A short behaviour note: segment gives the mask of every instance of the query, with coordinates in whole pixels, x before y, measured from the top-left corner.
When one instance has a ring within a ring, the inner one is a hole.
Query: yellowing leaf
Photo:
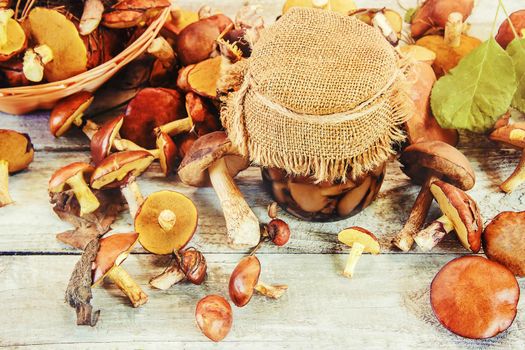
[[[508,46],[506,50],[511,57],[513,61],[518,85],[512,102],[512,106],[520,111],[525,113],[525,39],[514,39]]]
[[[434,86],[431,97],[431,105],[433,113],[440,125],[445,128],[465,129],[476,132],[484,132],[490,129],[498,118],[507,111],[510,106],[517,84],[512,60],[508,53],[500,47],[492,37],[462,59],[459,64],[446,75],[439,79]]]

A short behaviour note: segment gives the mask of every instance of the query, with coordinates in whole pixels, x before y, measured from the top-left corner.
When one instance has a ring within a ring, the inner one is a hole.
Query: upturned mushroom
[[[100,239],[100,244],[98,252],[92,266],[92,277],[93,287],[98,285],[107,277],[120,288],[129,299],[133,307],[138,307],[147,302],[148,296],[121,265],[129,255],[131,250],[136,242],[138,237],[138,233],[125,233],[121,234],[115,234]]]
[[[350,253],[345,266],[343,273],[344,276],[349,278],[353,277],[355,268],[359,259],[363,253],[370,253],[375,255],[380,253],[380,245],[376,236],[366,229],[359,227],[351,227],[341,231],[338,235],[338,240],[349,247],[351,247]]]
[[[212,132],[196,140],[180,165],[178,173],[182,181],[186,184],[199,187],[212,185],[221,203],[226,223],[228,242],[234,248],[252,247],[258,244],[260,235],[259,221],[246,202],[241,192],[232,179],[235,175],[249,166],[248,161],[236,152],[225,132]]]
[[[511,272],[520,277],[525,277],[525,212],[502,212],[495,217],[486,227],[482,236],[484,251],[488,258],[501,264],[507,267]]]
[[[128,204],[131,217],[135,218],[138,208],[142,202],[143,198],[135,178],[139,176],[150,166],[154,158],[148,151],[125,151],[121,152],[113,153],[98,164],[91,177],[90,184],[93,189],[114,188],[120,188],[122,193]]]
[[[223,297],[219,295],[208,295],[200,300],[197,304],[195,312],[196,323],[203,334],[211,340],[215,342],[218,342],[222,340],[227,336],[231,329],[233,321],[232,309],[228,301]]]
[[[26,169],[33,160],[34,154],[33,146],[29,137],[27,134],[22,134],[12,130],[0,129],[0,207],[13,203],[13,201],[9,193],[8,178],[9,174],[13,174]]]
[[[432,141],[418,143],[408,146],[402,154],[400,160],[403,165],[403,172],[417,184],[423,185],[413,205],[407,221],[402,229],[393,240],[393,244],[403,251],[410,250],[414,242],[413,236],[421,229],[429,210],[432,200],[432,195],[430,191],[430,185],[435,181],[440,179],[446,182],[450,183],[463,190],[469,190],[474,186],[475,180],[475,175],[468,160],[462,153],[452,146],[446,143],[439,141]]]
[[[489,135],[489,140],[500,142],[522,150],[525,149],[525,122],[518,122],[513,124],[509,124],[496,129]],[[513,191],[525,181],[525,152],[522,151],[521,157],[519,162],[512,174],[500,185],[500,189],[507,193],[511,193]]]
[[[206,260],[203,254],[195,248],[191,247],[182,251],[174,252],[175,261],[172,265],[167,267],[161,274],[151,279],[149,283],[152,287],[162,290],[167,290],[172,286],[184,280],[186,280],[195,285],[200,285],[204,280],[206,276],[207,268]]]
[[[92,93],[85,91],[81,91],[59,101],[52,109],[49,120],[49,129],[52,135],[56,137],[59,137],[66,133],[74,124],[79,127],[82,126],[84,113],[94,100],[94,97]]]
[[[460,336],[473,339],[486,339],[497,335],[510,327],[516,317],[520,291],[518,282],[511,272],[502,265],[480,256],[464,256],[453,260],[446,264],[435,276],[430,287],[430,299],[433,312],[440,323],[448,330]]]
[[[480,250],[481,244],[481,234],[483,230],[483,223],[480,212],[476,203],[469,195],[460,189],[447,183],[438,180],[431,184],[430,189],[443,214],[441,217],[435,220],[425,229],[417,233],[414,237],[416,244],[424,251],[429,251],[443,239],[450,231],[454,230],[463,246],[470,251],[476,253]]]
[[[75,162],[57,170],[51,177],[49,181],[48,189],[50,193],[57,193],[62,192],[67,189],[71,189],[75,195],[80,207],[80,216],[94,212],[100,205],[100,204],[96,196],[92,192],[85,179],[89,179],[94,170],[92,166],[83,162]]]
[[[177,192],[164,190],[150,194],[143,202],[140,206],[134,217],[135,230],[139,233],[139,240],[142,246],[151,253],[158,254],[168,254],[181,249],[190,241],[196,231],[198,220],[198,216],[197,209],[191,200],[185,196]]]

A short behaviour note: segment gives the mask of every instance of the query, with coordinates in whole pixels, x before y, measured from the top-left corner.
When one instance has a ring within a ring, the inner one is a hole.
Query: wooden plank
[[[300,255],[273,254],[260,256],[263,269],[260,279],[270,283],[284,283],[289,285],[289,292],[280,300],[274,301],[255,296],[249,305],[242,309],[234,308],[234,325],[232,331],[223,344],[236,349],[241,341],[244,347],[287,347],[329,348],[351,346],[358,348],[412,348],[475,349],[486,346],[514,349],[522,348],[525,341],[525,313],[520,312],[511,328],[503,335],[484,341],[466,340],[452,334],[440,326],[432,314],[429,302],[429,285],[436,272],[456,255],[430,256],[426,257],[393,255],[363,256],[354,279],[349,280],[340,276],[346,257],[342,255]],[[161,271],[167,259],[148,255],[132,256],[123,265],[149,295],[149,302],[139,309],[132,309],[121,293],[110,283],[94,290],[94,306],[102,311],[99,322],[95,328],[75,326],[75,312],[63,303],[63,294],[71,270],[78,258],[73,256],[0,257],[0,292],[3,308],[0,318],[0,345],[7,346],[25,345],[31,346],[46,345],[51,348],[74,343],[84,347],[111,342],[116,347],[136,347],[140,344],[165,345],[169,342],[177,346],[188,345],[198,348],[208,344],[194,324],[194,309],[197,301],[205,295],[215,293],[226,295],[229,274],[241,256],[237,254],[207,254],[209,276],[202,286],[182,284],[165,291],[151,290],[146,283],[152,276]],[[525,299],[521,298],[520,310],[525,306]],[[525,287],[525,279],[520,279],[521,288]]]

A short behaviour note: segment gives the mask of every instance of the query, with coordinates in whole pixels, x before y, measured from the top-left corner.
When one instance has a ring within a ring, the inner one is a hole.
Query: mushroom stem
[[[185,279],[185,274],[181,269],[177,260],[172,265],[167,267],[161,274],[151,279],[149,283],[152,287],[162,290],[166,290],[175,284],[176,284]]]
[[[23,72],[27,80],[34,82],[39,82],[43,80],[44,76],[44,68],[46,64],[53,60],[53,53],[50,48],[46,45],[41,45],[32,49],[28,49],[25,53],[23,59]]]
[[[79,26],[79,33],[84,36],[92,33],[98,26],[102,18],[104,10],[104,6],[101,0],[85,0],[84,7],[82,15]]]
[[[168,231],[172,229],[176,222],[176,214],[172,211],[168,209],[163,209],[160,213],[158,217],[158,222],[161,227],[163,230]]]
[[[107,275],[128,297],[132,304],[135,308],[140,306],[146,303],[148,299],[147,295],[125,270],[120,266],[115,266]]]
[[[433,199],[430,189],[431,183],[439,179],[436,176],[430,175],[422,186],[418,195],[412,207],[409,217],[401,231],[396,236],[391,242],[403,251],[409,251],[414,243],[414,239],[413,237],[421,228],[427,215]]]
[[[192,131],[194,125],[191,117],[187,117],[185,118],[176,120],[168,123],[159,127],[155,131],[158,133],[163,132],[171,136],[174,136],[183,133]]]
[[[228,244],[234,248],[253,247],[259,243],[260,233],[259,221],[246,202],[242,194],[230,175],[225,161],[221,158],[213,163],[208,169],[211,183],[220,201],[226,223],[228,238]]]
[[[125,199],[128,204],[129,210],[132,218],[135,218],[137,212],[139,207],[144,200],[137,183],[134,179],[131,179],[126,186],[122,187],[121,191]]]
[[[98,208],[100,204],[97,198],[93,193],[85,181],[83,173],[80,172],[75,175],[67,180],[66,183],[71,187],[80,206],[80,216],[94,212]]]
[[[374,27],[379,29],[383,35],[391,45],[395,46],[398,44],[399,40],[397,35],[392,28],[388,20],[382,12],[378,12],[374,14],[372,19],[372,23]]]
[[[355,242],[352,246],[351,250],[346,263],[343,273],[344,276],[350,278],[352,277],[354,273],[355,267],[365,248],[365,246],[359,242]]]
[[[8,169],[8,162],[5,160],[0,160],[0,207],[6,206],[7,205],[13,203],[12,199],[9,194],[8,187],[8,178],[9,174]]]
[[[283,296],[286,292],[289,286],[285,285],[269,285],[259,280],[257,285],[254,288],[257,292],[267,297],[274,299],[278,299]]]
[[[119,151],[130,151],[143,150],[149,152],[156,159],[158,159],[160,155],[160,150],[156,149],[152,150],[148,150],[144,148],[129,140],[120,138],[115,138],[112,146]]]
[[[463,15],[458,12],[454,12],[449,15],[445,28],[444,38],[445,42],[449,47],[456,48],[461,45],[461,36],[463,29]]]
[[[424,251],[429,251],[435,247],[446,235],[454,229],[453,223],[451,221],[447,216],[443,215],[443,216],[439,218],[434,221],[424,229],[418,232],[414,237],[416,244]]]
[[[159,36],[153,40],[149,47],[148,46],[147,52],[156,58],[162,63],[163,67],[167,69],[171,69],[175,64],[176,58],[175,53],[172,47],[163,37]]]
[[[99,125],[90,120],[87,120],[85,125],[83,126],[82,130],[89,140],[91,140],[95,134],[99,131],[100,127]]]
[[[509,178],[506,179],[500,186],[501,190],[507,193],[510,193],[525,181],[525,151],[521,156],[519,163]]]

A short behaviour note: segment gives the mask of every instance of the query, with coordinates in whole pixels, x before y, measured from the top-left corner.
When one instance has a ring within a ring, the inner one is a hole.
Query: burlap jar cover
[[[237,82],[236,88],[224,98],[221,118],[233,143],[243,155],[258,165],[283,169],[292,174],[310,176],[319,181],[345,181],[349,175],[356,178],[381,165],[395,153],[393,145],[405,139],[401,125],[411,115],[413,106],[406,92],[407,85],[405,75],[407,63],[402,60],[378,30],[354,18],[316,9],[294,8],[263,32],[258,42],[254,45],[251,58],[235,64],[225,76],[223,82]]]

